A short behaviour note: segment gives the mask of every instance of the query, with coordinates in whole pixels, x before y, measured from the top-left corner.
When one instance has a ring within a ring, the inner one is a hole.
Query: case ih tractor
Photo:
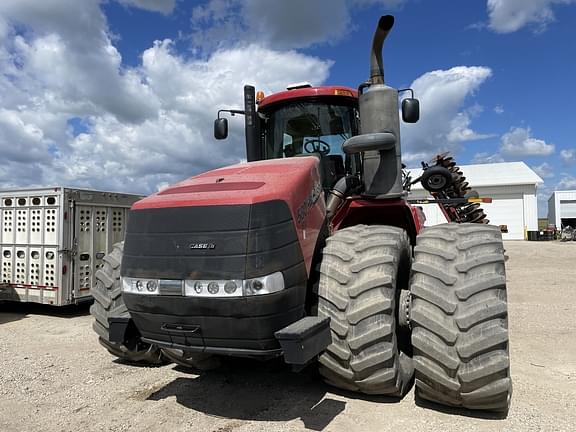
[[[97,275],[92,312],[101,343],[113,354],[127,361],[159,363],[168,359],[184,366],[201,368],[213,356],[251,357],[264,360],[279,357],[298,370],[315,361],[326,382],[339,388],[369,394],[403,397],[414,381],[418,397],[445,405],[506,412],[511,398],[508,340],[506,286],[503,246],[499,229],[489,224],[454,161],[443,154],[425,167],[421,181],[444,211],[450,223],[422,229],[422,211],[407,200],[411,180],[401,165],[399,117],[409,123],[419,120],[418,100],[405,98],[399,110],[399,91],[384,84],[381,47],[395,19],[385,15],[379,21],[372,45],[370,79],[358,88],[296,86],[286,91],[255,99],[254,87],[245,86],[245,109],[226,111],[245,115],[246,150],[248,162],[207,172],[184,181],[133,204],[124,243],[116,246]],[[220,117],[215,123],[216,138],[227,137],[227,120]]]

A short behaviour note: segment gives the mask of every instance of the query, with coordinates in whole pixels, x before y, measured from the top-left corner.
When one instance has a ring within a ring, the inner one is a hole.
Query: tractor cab
[[[245,100],[248,100],[246,111],[222,110],[218,112],[242,113],[248,112],[246,130],[247,154],[252,156],[248,161],[312,156],[318,158],[322,186],[326,194],[332,189],[336,182],[347,175],[352,175],[360,172],[360,157],[356,155],[346,155],[342,149],[343,142],[358,134],[358,110],[356,91],[345,87],[314,87],[306,83],[295,86],[288,86],[287,90],[265,97],[260,91],[257,97],[258,110],[253,115],[254,123],[250,124],[252,119],[249,112],[252,87],[245,88]],[[222,139],[227,137],[227,119],[218,117],[215,124],[215,138]]]

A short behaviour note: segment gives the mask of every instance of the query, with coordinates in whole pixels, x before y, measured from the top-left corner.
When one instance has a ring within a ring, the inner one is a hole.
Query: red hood
[[[297,187],[302,181],[309,182],[317,176],[318,159],[314,157],[299,157],[297,158],[277,159],[239,164],[210,171],[190,178],[152,195],[134,204],[132,209],[157,208],[210,205],[221,205],[250,204],[277,199],[281,199],[290,203],[301,199],[302,191]]]

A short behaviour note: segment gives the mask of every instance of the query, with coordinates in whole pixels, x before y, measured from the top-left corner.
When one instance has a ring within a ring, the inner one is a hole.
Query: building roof
[[[558,190],[553,192],[549,199],[549,201],[555,199],[556,197],[560,200],[576,200],[576,190]]]
[[[460,165],[467,182],[475,187],[479,187],[507,185],[533,185],[542,184],[543,180],[530,168],[523,162],[505,162],[503,163],[480,164],[468,165]],[[422,168],[417,168],[413,169],[409,168],[412,179],[418,178],[422,172]],[[413,184],[413,190],[423,189],[421,183]]]

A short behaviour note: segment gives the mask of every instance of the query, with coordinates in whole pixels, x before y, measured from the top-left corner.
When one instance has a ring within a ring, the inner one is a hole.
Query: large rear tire
[[[411,249],[406,232],[400,228],[385,226],[370,226],[358,225],[340,230],[327,239],[327,245],[323,251],[319,289],[319,317],[331,317],[332,343],[319,358],[319,371],[327,383],[339,388],[369,394],[381,394],[402,397],[409,388],[413,374],[412,361],[408,354],[401,351],[397,333],[397,301],[402,284],[407,285],[411,258]]]
[[[410,288],[412,299],[410,318],[411,322],[417,397],[441,404],[478,410],[508,412],[512,391],[510,372],[507,304],[504,250],[499,227],[475,224],[444,224],[426,228],[417,238]]]
[[[98,334],[100,343],[113,355],[126,362],[135,363],[161,364],[165,362],[160,351],[156,346],[145,343],[136,338],[125,345],[110,341],[108,317],[130,317],[129,313],[123,301],[120,280],[120,267],[123,251],[123,242],[114,245],[112,251],[103,258],[104,266],[95,273],[96,283],[91,290],[94,302],[89,311],[95,319],[93,326],[94,331]]]

